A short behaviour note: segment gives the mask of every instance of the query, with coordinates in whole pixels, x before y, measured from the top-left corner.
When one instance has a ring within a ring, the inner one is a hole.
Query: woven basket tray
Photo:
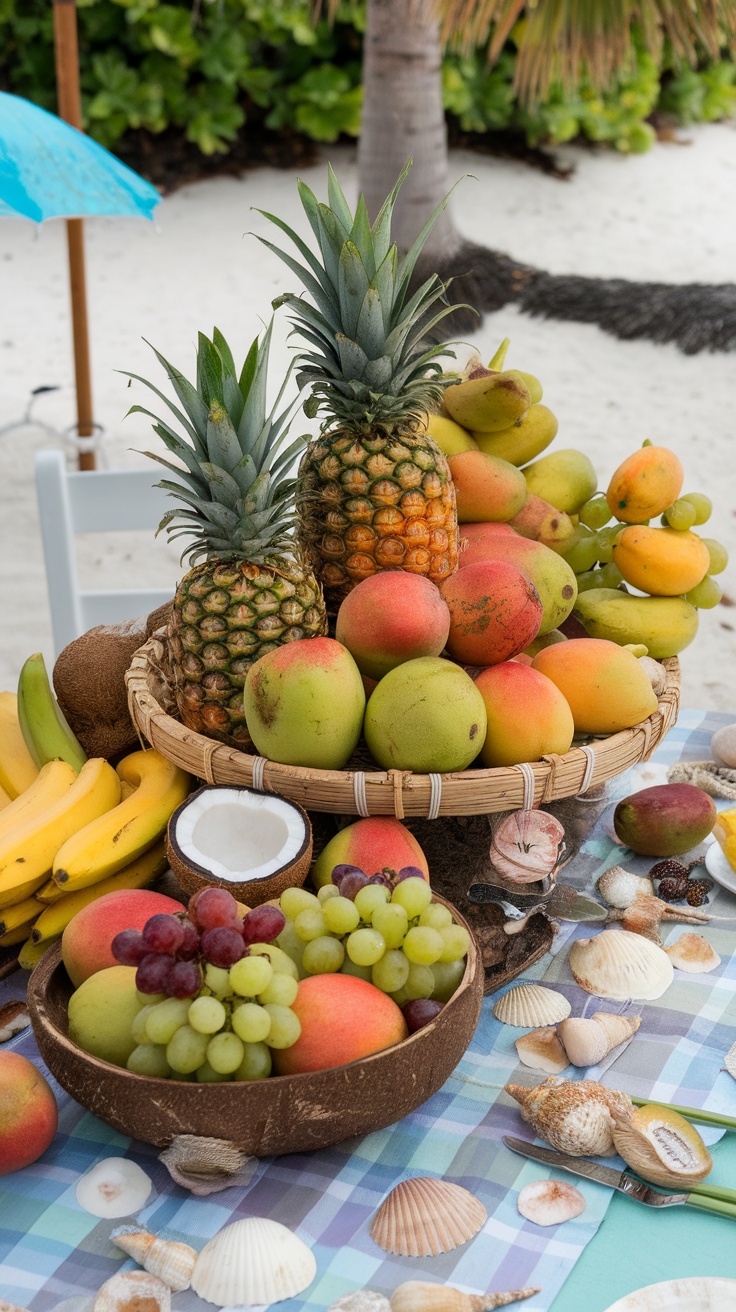
[[[351,763],[341,772],[283,765],[245,754],[187,728],[164,709],[171,700],[160,673],[161,645],[154,636],[135,655],[126,676],[130,713],[140,735],[166,758],[208,783],[248,786],[276,793],[300,803],[305,809],[347,815],[423,816],[472,815],[527,807],[582,793],[603,783],[649,757],[678,716],[680,688],[680,667],[676,657],[663,661],[667,682],[656,712],[635,727],[575,748],[562,756],[548,755],[533,764],[489,769],[473,768],[450,774],[415,774],[409,771],[365,770]]]

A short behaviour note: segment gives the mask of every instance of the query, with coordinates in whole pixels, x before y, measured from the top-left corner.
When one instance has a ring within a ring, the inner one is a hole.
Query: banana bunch
[[[146,887],[166,868],[164,834],[170,813],[186,798],[191,778],[153,750],[135,752],[122,760],[116,770],[102,758],[87,759],[60,715],[40,656],[30,658],[23,667],[17,700],[12,694],[0,694],[0,786],[8,799],[0,807],[0,948],[21,944],[20,963],[30,969],[78,911],[101,895],[121,889]]]

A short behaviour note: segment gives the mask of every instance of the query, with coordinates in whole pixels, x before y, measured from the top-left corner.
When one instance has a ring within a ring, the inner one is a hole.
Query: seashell
[[[569,1001],[561,994],[554,990],[532,983],[519,985],[512,988],[494,1004],[493,1015],[505,1024],[523,1028],[531,1028],[552,1025],[570,1015],[571,1008]]]
[[[328,1307],[327,1312],[391,1312],[391,1307],[389,1299],[378,1292],[367,1290],[358,1290],[340,1297]]]
[[[258,1158],[247,1156],[241,1148],[227,1140],[191,1135],[177,1135],[159,1156],[159,1160],[165,1165],[174,1182],[197,1196],[203,1196],[235,1186],[242,1188],[250,1182],[259,1166]]]
[[[724,1069],[736,1080],[736,1043],[734,1043],[724,1057]]]
[[[511,884],[526,884],[543,879],[553,871],[559,862],[561,845],[564,839],[565,829],[554,816],[539,810],[528,809],[515,811],[504,818],[494,829],[490,850],[490,860],[496,871]]]
[[[645,671],[655,694],[658,698],[665,691],[666,683],[666,674],[662,665],[652,657],[646,656],[639,657],[639,664]]]
[[[571,1081],[552,1076],[533,1088],[507,1084],[504,1089],[520,1104],[523,1119],[532,1125],[538,1134],[557,1150],[576,1156],[610,1156],[616,1153],[612,1133],[615,1115],[625,1116],[632,1106],[628,1096],[591,1080]]]
[[[163,1312],[171,1312],[171,1292],[168,1286],[156,1277],[146,1272],[136,1271],[118,1273],[105,1282],[96,1295],[92,1312]]]
[[[0,1043],[5,1042],[31,1024],[26,1002],[18,1000],[11,1000],[0,1007]]]
[[[654,1104],[648,1104],[642,1107],[632,1107],[623,1114],[615,1114],[613,1136],[616,1150],[626,1163],[649,1182],[679,1189],[698,1182],[705,1178],[712,1168],[712,1158],[694,1126],[673,1110]]]
[[[483,1295],[473,1295],[465,1293],[450,1286],[418,1281],[408,1281],[397,1287],[390,1299],[391,1312],[487,1312],[528,1298],[540,1292],[540,1287],[535,1287]]]
[[[581,1192],[569,1183],[548,1179],[528,1183],[520,1190],[517,1201],[518,1211],[524,1218],[540,1226],[558,1225],[579,1215],[585,1210],[586,1202]]]
[[[370,1229],[370,1236],[378,1246],[389,1252],[404,1256],[427,1257],[447,1252],[465,1243],[480,1231],[487,1217],[486,1208],[470,1192],[460,1186],[435,1178],[417,1177],[402,1182],[389,1193],[377,1211]]]
[[[625,870],[623,867],[616,865],[608,869],[601,875],[596,884],[597,890],[611,906],[618,908],[628,908],[637,897],[643,895],[653,896],[655,891],[652,880],[646,877],[641,877]]]
[[[713,734],[710,743],[710,750],[713,761],[721,767],[736,768],[736,723],[732,723],[721,728]]]
[[[672,963],[677,969],[690,973],[708,973],[716,968],[721,962],[721,958],[702,935],[689,932],[684,932],[676,942],[666,948],[666,952]]]
[[[171,1290],[180,1291],[188,1289],[197,1255],[196,1250],[185,1243],[162,1240],[146,1229],[131,1226],[114,1228],[110,1236],[113,1242],[147,1271],[161,1279]]]
[[[515,1046],[521,1062],[532,1069],[541,1070],[548,1074],[558,1074],[570,1064],[570,1059],[561,1043],[555,1026],[548,1026],[533,1030],[515,1040]]]
[[[641,1024],[641,1017],[625,1017],[597,1011],[591,1018],[569,1018],[561,1022],[558,1028],[558,1035],[571,1064],[581,1067],[597,1065],[608,1053],[632,1037]]]
[[[575,980],[585,991],[603,998],[620,1001],[630,999],[655,1000],[663,995],[674,976],[672,964],[664,951],[658,946],[639,934],[623,930],[615,932],[605,930],[592,938],[576,940],[571,946],[568,961]]]
[[[199,1297],[220,1307],[254,1304],[268,1304],[292,1297],[304,1291],[314,1280],[317,1268],[315,1257],[308,1247],[286,1227],[271,1219],[254,1217],[240,1220],[225,1227],[208,1242],[198,1255],[191,1278],[191,1287]]]
[[[148,1175],[133,1161],[127,1158],[111,1157],[99,1162],[80,1178],[75,1191],[77,1201],[82,1208],[94,1216],[107,1219],[120,1218],[133,1215],[144,1206],[151,1192],[152,1182]]]
[[[12,1304],[4,1300],[0,1296],[0,1312],[28,1312],[28,1310],[20,1307],[18,1305]]]

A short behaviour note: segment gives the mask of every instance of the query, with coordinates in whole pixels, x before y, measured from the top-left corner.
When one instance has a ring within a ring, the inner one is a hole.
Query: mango
[[[692,642],[698,630],[698,613],[696,608],[682,597],[637,597],[617,589],[595,588],[579,593],[574,612],[589,636],[613,641],[621,645],[640,644],[646,646],[649,655],[658,660],[676,655]]]
[[[448,462],[456,493],[458,518],[461,522],[495,521],[506,522],[512,519],[521,509],[527,497],[527,487],[523,475],[515,466],[506,461],[479,451],[469,450],[450,457]]]
[[[131,1034],[131,1025],[142,1005],[135,986],[136,971],[134,967],[116,965],[97,972],[86,979],[70,997],[68,1007],[69,1038],[86,1052],[114,1065],[124,1066],[136,1043]]]
[[[703,841],[713,829],[717,816],[716,806],[711,797],[695,786],[687,783],[672,783],[643,789],[621,800],[614,810],[614,829],[621,842],[638,854],[659,857],[677,856],[690,851]]]
[[[385,769],[411,770],[423,773],[462,771],[475,759],[484,742],[487,723],[485,705],[470,676],[454,662],[440,658],[426,657],[404,663],[388,673],[379,683],[367,704],[364,727],[365,738],[372,756]]]
[[[459,570],[443,583],[441,591],[450,613],[450,621],[447,648],[453,659],[465,664],[480,666],[492,665],[509,659],[521,651],[538,633],[542,615],[542,608],[537,590],[527,576],[516,567],[503,561],[487,560]]]
[[[436,414],[430,414],[427,419],[427,431],[447,457],[463,451],[477,449],[477,444],[467,430],[453,420],[442,415]]]
[[[528,386],[517,371],[494,372],[477,369],[476,375],[447,387],[444,394],[444,406],[451,418],[470,431],[492,432],[506,429],[524,415],[531,405],[531,396]]]
[[[385,570],[362,580],[347,595],[339,607],[335,631],[336,640],[348,649],[362,674],[370,679],[378,680],[391,669],[404,661],[424,656],[439,655],[445,646],[450,624],[450,613],[435,584],[425,577],[400,570]]]
[[[502,534],[515,537],[515,531],[509,523],[485,521],[480,521],[476,523],[462,523],[458,525],[458,533],[462,549],[463,540],[466,546],[471,542],[475,542],[481,538],[494,534]]]
[[[666,448],[649,444],[637,450],[622,463],[612,476],[606,495],[610,510],[616,518],[628,524],[641,523],[663,513],[679,496],[684,480],[684,473],[681,463],[675,454]]]
[[[335,866],[345,864],[356,866],[370,876],[386,868],[398,870],[411,865],[422,871],[429,881],[429,870],[426,857],[418,841],[397,818],[386,816],[372,816],[360,819],[340,830],[326,845],[318,857],[311,872],[311,879],[317,889],[332,882],[332,873]]]
[[[305,978],[299,983],[297,996],[291,1006],[301,1023],[300,1037],[289,1048],[272,1050],[276,1075],[292,1075],[342,1066],[403,1041],[409,1035],[404,1015],[394,1000],[371,983],[345,974],[326,973]]]
[[[297,639],[264,655],[248,671],[244,691],[244,705],[247,727],[259,754],[280,763],[325,769],[339,769],[347,763],[359,740],[365,704],[365,692],[358,667],[347,649],[332,638]]]
[[[461,551],[459,565],[461,570],[481,560],[502,560],[517,567],[528,577],[537,589],[542,607],[542,616],[539,633],[544,634],[559,627],[572,611],[577,594],[577,582],[573,571],[562,557],[542,544],[519,536],[495,533],[477,538]]]
[[[497,456],[519,467],[532,460],[550,445],[558,431],[558,420],[548,407],[538,404],[532,404],[526,413],[512,425],[505,429],[491,433],[476,431],[471,435],[479,448],[489,454]]]
[[[522,370],[517,371],[528,387],[533,405],[537,404],[542,400],[543,394],[543,387],[541,381],[534,375]]]
[[[523,507],[509,523],[511,528],[524,537],[540,542],[554,550],[564,552],[564,547],[574,535],[576,531],[569,516],[563,511],[558,510],[548,502],[535,495],[529,495]]]
[[[582,452],[572,449],[563,449],[543,457],[523,470],[529,494],[539,496],[559,510],[572,514],[578,511],[594,494],[597,488],[597,475],[589,457]]]
[[[658,703],[646,672],[632,654],[613,642],[583,637],[547,647],[534,658],[532,668],[550,678],[568,702],[572,712],[576,733],[611,734],[638,724],[657,710]]]
[[[474,682],[485,702],[488,724],[486,737],[480,756],[481,763],[488,767],[512,766],[527,761],[536,761],[548,753],[563,754],[569,750],[575,732],[572,712],[564,696],[550,679],[533,668],[515,661],[509,661],[484,669]]]
[[[637,525],[623,528],[613,543],[612,559],[626,582],[646,593],[657,596],[680,596],[690,591],[704,578],[709,568],[710,558],[707,546],[698,536],[688,530],[682,531],[664,527],[654,528]]]

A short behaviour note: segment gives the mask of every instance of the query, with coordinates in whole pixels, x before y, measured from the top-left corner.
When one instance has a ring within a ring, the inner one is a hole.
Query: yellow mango
[[[546,647],[533,658],[532,668],[552,680],[567,701],[572,712],[576,733],[609,734],[634,726],[656,711],[658,703],[646,673],[632,654],[610,641],[588,638],[582,638]]]
[[[597,476],[591,461],[585,453],[572,449],[563,449],[542,457],[523,470],[529,494],[538,496],[559,510],[571,515],[577,512],[594,494],[597,488]]]
[[[613,544],[613,560],[625,581],[634,587],[653,596],[675,597],[684,595],[701,582],[708,570],[710,559],[707,547],[697,535],[688,530],[682,531],[666,528],[652,528],[641,525],[632,525],[621,530]]]
[[[610,510],[616,518],[628,524],[638,524],[662,514],[679,496],[684,480],[684,472],[677,456],[667,448],[651,445],[638,449],[621,464],[612,477],[606,495]]]
[[[528,387],[517,371],[510,371],[495,373],[484,370],[477,370],[478,376],[468,378],[446,388],[444,395],[444,407],[452,419],[467,429],[491,432],[506,429],[524,415],[531,405],[531,397]]]
[[[637,596],[615,589],[597,588],[578,593],[575,614],[591,637],[611,640],[622,645],[639,644],[646,646],[649,655],[657,660],[677,655],[694,640],[698,627],[698,610],[683,597]]]
[[[556,417],[548,407],[533,403],[523,416],[507,428],[491,433],[475,431],[472,435],[479,448],[489,454],[502,458],[519,467],[532,460],[548,447],[558,432],[558,422]]]
[[[467,430],[453,420],[439,414],[430,414],[427,418],[427,431],[447,457],[463,451],[476,449],[477,444]]]

